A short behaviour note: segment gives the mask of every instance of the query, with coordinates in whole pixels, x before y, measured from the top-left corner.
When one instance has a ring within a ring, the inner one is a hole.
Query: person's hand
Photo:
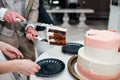
[[[112,32],[118,32],[115,30],[108,30]]]
[[[26,38],[29,40],[36,40],[37,39],[38,33],[33,27],[29,26],[26,31]]]
[[[3,42],[0,42],[0,49],[5,55],[11,59],[22,58],[23,58],[23,56],[21,52],[16,48],[10,45]]]
[[[16,66],[15,71],[25,75],[28,76],[32,75],[30,74],[34,74],[39,71],[37,70],[40,70],[40,66],[34,62],[30,61],[32,60],[22,59],[24,60],[15,60],[15,64]]]
[[[3,20],[4,20],[9,23],[16,23],[19,22],[15,19],[18,18],[20,19],[24,22],[26,22],[26,19],[16,12],[14,11],[7,10],[4,15]]]

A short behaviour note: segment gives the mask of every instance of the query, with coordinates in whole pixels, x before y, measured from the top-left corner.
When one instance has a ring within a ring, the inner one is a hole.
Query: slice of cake
[[[89,80],[118,80],[120,77],[120,53],[118,53],[118,49],[120,46],[120,35],[119,33],[106,30],[94,30],[92,29],[87,31],[84,37],[84,46],[82,49],[81,47],[79,51],[78,51],[77,68],[79,73]]]
[[[66,43],[66,33],[67,29],[55,26],[53,27],[47,27],[47,32],[48,40],[49,44],[54,45],[66,45],[67,41]]]

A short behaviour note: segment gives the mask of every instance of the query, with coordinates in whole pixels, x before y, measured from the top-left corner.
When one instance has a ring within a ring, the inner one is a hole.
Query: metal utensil
[[[53,24],[49,24],[37,22],[26,21],[26,22],[21,21],[21,19],[17,18],[16,19],[20,24],[24,25],[31,24],[35,26],[39,26],[46,27],[50,27],[53,26],[51,27],[55,26]]]
[[[64,39],[62,40],[61,38],[64,38],[60,36],[66,36],[66,34],[64,35],[60,33],[63,33],[63,32],[66,33],[67,29],[50,24],[40,23],[40,22],[31,22],[31,21],[26,21],[26,22],[21,21],[21,19],[18,19],[18,18],[16,19],[21,24],[23,25],[31,24],[35,26],[42,26],[42,27],[46,27],[47,28],[47,39],[43,39],[39,36],[37,38],[39,41],[45,41],[51,44],[54,44],[55,45],[55,44],[58,45],[59,42],[59,45],[64,45],[64,43],[66,43],[66,39]],[[51,39],[48,37],[53,36],[54,38]],[[55,36],[54,33],[58,34],[58,36]],[[60,37],[60,38],[56,38],[56,37]],[[52,33],[52,35],[50,35]],[[58,41],[58,39],[60,40]],[[51,41],[52,40],[52,42]],[[50,33],[50,34],[49,33]],[[57,39],[57,40],[56,39]]]

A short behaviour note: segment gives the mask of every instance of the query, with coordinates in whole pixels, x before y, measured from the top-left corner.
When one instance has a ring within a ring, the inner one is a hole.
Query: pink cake
[[[91,29],[87,31],[84,38],[84,44],[85,46],[78,51],[77,68],[79,73],[83,76],[89,80],[118,80],[120,77],[120,53],[118,53],[118,49],[120,45],[120,35],[119,33],[106,30],[95,30]]]

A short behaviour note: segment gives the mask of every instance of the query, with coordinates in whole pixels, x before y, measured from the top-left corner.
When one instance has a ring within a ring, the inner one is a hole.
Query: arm
[[[34,2],[30,10],[28,18],[28,21],[37,22],[38,18],[38,12],[39,0],[34,0]]]
[[[24,59],[22,60],[13,60],[4,62],[0,62],[0,74],[2,74],[12,72],[19,72],[20,73],[28,76],[32,74],[35,74],[36,71],[37,73],[40,68],[40,66],[39,65],[35,63],[30,60],[26,60]],[[14,66],[13,67],[13,65],[14,65]]]
[[[39,0],[34,0],[34,2],[31,9],[28,17],[28,21],[37,22],[38,18],[38,12]],[[28,24],[26,28],[26,35],[27,39],[32,40],[36,40],[38,35],[37,31],[35,30],[35,26],[34,26],[30,24]]]
[[[50,24],[54,24],[53,20],[52,20],[46,11],[43,4],[43,0],[38,0],[40,1],[39,4],[39,8],[38,9],[39,13],[38,18],[38,22]],[[45,28],[46,27],[37,26],[36,30],[37,28],[37,31],[44,30]]]
[[[39,70],[40,69],[39,65],[38,65],[30,60],[21,59],[23,60],[18,59],[18,60],[3,61],[0,62],[0,74],[2,74],[12,72],[18,72],[24,74],[28,76],[31,74],[33,74]],[[6,55],[11,58],[23,58],[23,55],[22,54],[18,49],[11,46],[3,42],[0,42],[0,50]],[[4,57],[5,56],[0,56],[0,58]]]
[[[14,11],[11,11],[4,8],[3,8],[0,9],[0,16],[1,17],[0,20],[2,20],[8,22],[8,23],[15,23],[18,22],[16,19],[17,18],[21,19],[23,22],[27,20],[23,17],[21,15]],[[29,40],[35,40],[36,39],[36,37],[38,34],[37,34],[37,31],[33,27],[30,27],[30,30],[28,30],[28,34],[27,34],[27,37]],[[31,16],[33,16],[33,13],[35,13],[35,14],[38,13],[35,10],[37,9],[34,7],[31,9],[31,12],[30,12]],[[35,3],[37,3],[36,1]],[[36,21],[37,19],[35,19]],[[35,7],[35,4],[34,4]],[[0,25],[1,28],[1,25]],[[33,20],[34,21],[34,19]],[[28,25],[28,26],[30,26]],[[37,1],[37,0],[36,0]],[[29,34],[30,33],[30,34]]]

